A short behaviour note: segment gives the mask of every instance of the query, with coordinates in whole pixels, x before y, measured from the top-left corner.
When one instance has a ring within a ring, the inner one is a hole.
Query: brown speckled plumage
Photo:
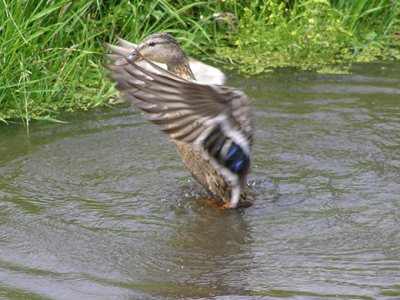
[[[252,133],[250,101],[246,95],[241,92],[229,87],[203,84],[196,83],[188,62],[188,58],[173,37],[167,34],[162,33],[148,36],[139,44],[138,49],[128,56],[120,47],[108,45],[117,55],[113,54],[105,56],[120,63],[116,66],[105,66],[115,74],[110,75],[111,80],[118,82],[117,87],[125,92],[126,99],[140,109],[148,113],[150,121],[156,124],[166,126],[162,131],[170,135],[183,162],[194,177],[209,191],[226,203],[225,208],[236,207],[239,200],[247,202],[246,187],[247,175],[250,169],[251,159]],[[145,70],[133,63],[143,59],[154,66],[159,74]],[[168,72],[152,64],[150,60],[167,64]],[[124,65],[119,62],[130,62]]]

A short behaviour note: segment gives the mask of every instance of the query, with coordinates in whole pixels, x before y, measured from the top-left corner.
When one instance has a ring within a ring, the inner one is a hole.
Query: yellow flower
[[[235,44],[238,45],[240,45],[240,41],[238,40],[236,40]]]

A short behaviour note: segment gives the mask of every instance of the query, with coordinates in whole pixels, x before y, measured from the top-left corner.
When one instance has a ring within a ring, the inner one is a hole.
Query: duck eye
[[[155,46],[155,42],[150,42],[149,41],[148,46],[152,47]]]

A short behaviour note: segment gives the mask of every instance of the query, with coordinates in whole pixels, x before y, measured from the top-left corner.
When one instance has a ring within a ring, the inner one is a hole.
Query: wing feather
[[[237,144],[243,148],[246,154],[250,154],[250,146],[252,135],[250,101],[246,95],[239,91],[225,86],[217,86],[188,81],[159,67],[147,59],[142,58],[155,69],[159,74],[149,71],[133,63],[128,66],[106,66],[109,70],[115,73],[109,79],[119,82],[119,88],[124,89],[129,95],[126,100],[133,102],[139,108],[150,114],[167,114],[168,118],[159,119],[153,118],[148,119],[155,124],[170,126],[162,131],[169,134],[174,134],[173,138],[178,140],[187,139],[190,134],[190,140],[196,140],[196,144],[203,145],[206,134],[201,135],[202,131],[194,124],[199,123],[204,127],[203,133],[210,126],[219,123],[222,131]],[[154,105],[145,107],[137,103],[137,99]]]
[[[134,44],[118,38],[122,47],[106,44],[115,54],[104,55],[110,60],[126,62],[130,64],[108,65],[104,67],[114,74],[109,75],[110,80],[117,82],[117,87],[124,92],[125,99],[141,110],[147,113],[149,121],[160,126],[164,126],[161,131],[177,141],[193,143],[194,149],[203,149],[203,152],[193,152],[201,156],[231,184],[231,203],[235,208],[241,194],[245,189],[247,175],[249,171],[251,162],[252,131],[250,101],[245,94],[235,89],[221,85],[205,84],[184,79],[164,69],[142,56]],[[127,57],[131,55],[136,51],[135,55],[142,57],[144,62],[144,67],[130,61]],[[206,188],[210,189],[208,181],[201,182]],[[191,171],[195,178],[196,171]]]

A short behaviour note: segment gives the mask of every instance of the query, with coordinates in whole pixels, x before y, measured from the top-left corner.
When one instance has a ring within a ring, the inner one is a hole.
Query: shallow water
[[[24,128],[14,125],[0,127],[0,299],[231,299],[400,299],[400,66],[388,64],[355,65],[353,75],[329,75],[286,73],[240,79],[231,74],[229,84],[243,90],[251,97],[255,119],[254,167],[249,180],[258,196],[251,208],[218,212],[201,204],[208,196],[184,168],[168,138],[156,133],[157,127],[145,122],[142,115],[125,106],[107,110],[62,116],[68,124],[33,123],[28,136]]]

